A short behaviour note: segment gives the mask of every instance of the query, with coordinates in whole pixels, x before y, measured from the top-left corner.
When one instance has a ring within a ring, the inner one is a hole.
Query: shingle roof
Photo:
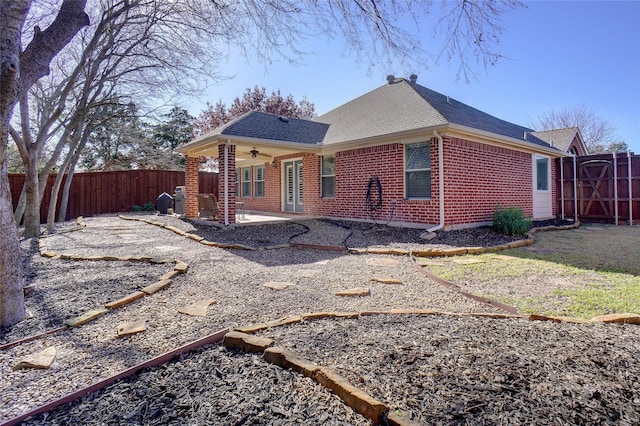
[[[290,118],[284,119],[277,115],[260,112],[249,112],[203,136],[199,140],[218,135],[247,137],[269,140],[320,145],[327,145],[378,137],[416,130],[443,127],[452,124],[464,126],[534,144],[549,148],[564,150],[561,145],[550,145],[548,136],[555,135],[550,132],[536,132],[532,129],[505,121],[423,86],[409,82],[403,79],[395,79],[392,83],[386,84],[344,104],[312,120]]]
[[[535,130],[529,128],[508,122],[491,115],[444,95],[422,86],[415,84],[414,88],[427,102],[440,112],[449,123],[457,124],[480,130],[521,140],[547,147],[551,146],[545,141],[531,136]],[[525,140],[525,132],[528,133]]]
[[[331,111],[315,119],[317,121],[331,124],[323,143],[330,144],[405,131],[450,124],[457,124],[512,138],[537,144],[546,147],[551,147],[548,143],[531,135],[535,130],[505,121],[420,85],[410,83],[403,79],[396,79],[393,83],[382,86]]]
[[[552,146],[563,151],[567,152],[570,145],[572,143],[578,132],[578,127],[570,127],[568,128],[558,129],[543,131],[539,131],[534,133],[535,136],[544,141],[548,143]]]
[[[446,119],[434,108],[425,101],[408,83],[395,83],[385,85],[342,105],[327,113],[316,118],[315,121],[331,124],[323,142],[329,144],[391,134],[405,131],[446,124]]]
[[[320,123],[308,120],[284,117],[273,114],[255,111],[252,111],[216,129],[211,133],[217,133],[221,135],[247,137],[282,141],[312,144],[318,144],[322,141],[329,126],[324,123]]]

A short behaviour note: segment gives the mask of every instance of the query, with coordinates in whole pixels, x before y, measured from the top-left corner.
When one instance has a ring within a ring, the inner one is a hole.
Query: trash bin
[[[184,202],[186,194],[185,193],[185,186],[178,186],[175,188],[174,199],[174,205],[175,203],[174,210],[175,214],[181,215],[184,214]]]
[[[168,211],[168,209],[173,207],[173,197],[165,192],[164,192],[157,198],[156,207],[160,214],[162,214],[166,215]]]

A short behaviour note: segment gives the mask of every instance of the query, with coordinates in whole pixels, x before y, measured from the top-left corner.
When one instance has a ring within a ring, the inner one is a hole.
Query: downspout
[[[445,224],[445,215],[444,192],[444,171],[443,148],[443,138],[438,134],[437,130],[433,130],[433,136],[437,138],[438,142],[438,157],[439,179],[439,209],[440,223],[433,227],[426,230],[428,232],[434,232],[443,228]]]
[[[229,226],[229,205],[228,207],[229,199],[229,176],[228,165],[229,167],[228,148],[230,143],[230,139],[227,139],[226,143],[224,146],[224,170],[225,174],[224,187],[224,222],[225,226]]]
[[[614,209],[615,225],[619,225],[618,199],[618,190],[617,185],[618,181],[617,168],[617,153],[614,152],[612,155],[613,155],[613,172],[614,178]]]
[[[633,225],[633,214],[632,207],[633,203],[632,190],[632,165],[631,163],[632,159],[631,152],[627,150],[628,168],[628,183],[629,205],[629,225]]]

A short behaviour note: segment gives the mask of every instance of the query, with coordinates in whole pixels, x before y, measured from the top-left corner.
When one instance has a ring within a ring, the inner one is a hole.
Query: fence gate
[[[564,219],[576,217],[582,222],[594,222],[624,224],[640,224],[640,156],[629,153],[619,153],[617,154],[602,154],[559,159],[558,166],[560,171],[558,184],[559,210]]]

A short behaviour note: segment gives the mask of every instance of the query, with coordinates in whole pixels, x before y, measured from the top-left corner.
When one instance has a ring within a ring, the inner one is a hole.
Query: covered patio
[[[260,113],[251,112],[178,149],[186,158],[186,189],[185,212],[188,218],[198,218],[198,180],[199,158],[205,157],[217,158],[219,171],[218,222],[225,226],[241,223],[251,223],[282,219],[281,213],[304,214],[302,191],[303,185],[318,185],[320,144],[328,125],[314,122]],[[271,216],[277,219],[265,219],[263,215]],[[247,214],[252,211],[260,214]]]

